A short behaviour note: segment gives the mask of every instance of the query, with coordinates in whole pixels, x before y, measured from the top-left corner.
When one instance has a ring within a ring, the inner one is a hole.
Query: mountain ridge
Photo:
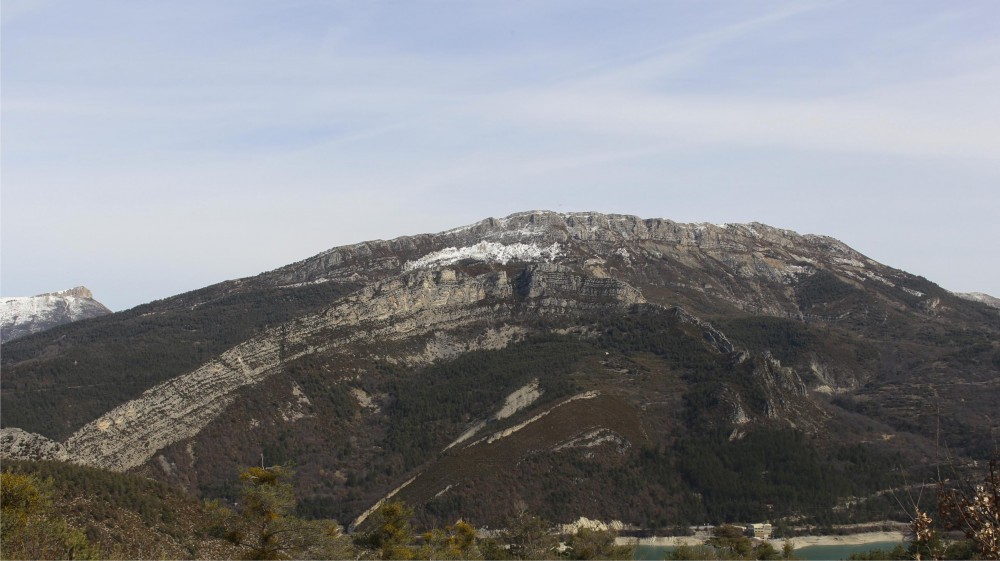
[[[991,307],[1000,309],[1000,298],[997,298],[991,295],[980,292],[972,292],[970,293],[955,293],[956,296],[968,300],[985,304]]]
[[[760,225],[690,225],[631,216],[537,211],[490,219],[443,232],[341,246],[258,276],[221,283],[64,330],[59,339],[39,335],[4,347],[3,431],[26,430],[3,438],[24,450],[51,450],[93,466],[144,473],[208,496],[225,495],[226,471],[266,456],[297,461],[311,512],[354,521],[393,490],[431,518],[465,512],[496,521],[501,506],[474,506],[482,495],[518,489],[522,499],[551,514],[564,505],[574,513],[653,527],[669,517],[721,516],[739,507],[720,486],[728,479],[686,459],[728,454],[764,463],[741,443],[772,446],[781,441],[804,456],[878,465],[884,455],[903,454],[916,465],[930,461],[935,428],[926,411],[940,410],[942,431],[962,454],[980,457],[993,426],[988,412],[998,396],[1000,319],[991,307],[961,299],[927,280],[875,262],[837,240]],[[584,497],[612,479],[635,496],[587,507]],[[527,386],[538,396],[508,416],[494,415]],[[763,494],[779,492],[778,481],[749,482]],[[551,490],[591,473],[571,494]],[[840,481],[841,473],[814,462],[810,468]],[[842,483],[844,493],[874,489]],[[803,499],[791,499],[787,509],[804,508]],[[460,439],[481,424],[479,438]],[[832,497],[809,494],[817,505]]]
[[[546,241],[564,242],[570,239],[589,240],[596,236],[597,241],[608,242],[631,239],[655,239],[698,245],[706,239],[706,231],[717,235],[730,229],[757,238],[802,240],[829,247],[849,255],[862,255],[836,239],[823,235],[803,234],[755,222],[744,224],[680,223],[661,218],[645,219],[632,215],[591,212],[558,213],[550,211],[526,211],[512,214],[502,218],[487,218],[471,224],[436,233],[401,236],[387,240],[373,240],[335,247],[294,263],[261,274],[254,278],[276,277],[291,282],[311,282],[331,280],[308,275],[307,271],[338,266],[360,257],[376,257],[387,252],[411,251],[430,246],[465,247],[475,242],[491,241],[510,244],[540,238]],[[374,261],[379,265],[394,262],[390,259]]]

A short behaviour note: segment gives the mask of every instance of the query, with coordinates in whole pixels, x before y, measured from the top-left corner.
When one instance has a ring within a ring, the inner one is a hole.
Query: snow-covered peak
[[[505,264],[511,261],[535,262],[540,261],[551,261],[561,253],[561,248],[557,242],[547,247],[541,247],[535,244],[517,243],[506,245],[489,241],[483,241],[471,246],[458,248],[450,247],[428,254],[416,260],[407,262],[403,267],[404,271],[445,266],[450,265],[465,259],[471,259],[491,263]]]
[[[90,290],[82,286],[62,291],[27,297],[0,297],[0,341],[5,342],[20,337],[45,330],[66,323],[107,314],[112,312],[94,299]]]
[[[60,296],[55,293],[51,293],[29,297],[9,297],[0,299],[0,322],[5,324],[17,320],[28,321],[48,316],[57,308],[62,305],[70,315],[80,312],[82,308],[81,298],[74,296]]]

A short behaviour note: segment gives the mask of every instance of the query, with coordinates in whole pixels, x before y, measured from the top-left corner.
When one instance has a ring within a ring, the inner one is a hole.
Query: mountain
[[[958,297],[927,280],[876,262],[834,239],[754,224],[687,224],[631,216],[537,211],[486,220],[450,231],[342,246],[259,276],[231,281],[3,345],[2,444],[5,456],[57,457],[104,469],[145,474],[207,497],[235,497],[234,476],[241,465],[294,462],[302,513],[360,523],[386,496],[404,499],[425,522],[453,521],[457,516],[491,526],[522,506],[560,523],[586,516],[653,530],[694,523],[781,518],[826,523],[881,519],[898,509],[887,491],[930,472],[944,443],[958,458],[983,459],[993,452],[995,403],[1000,402],[1000,314],[990,306]]]
[[[68,323],[109,314],[112,312],[93,298],[91,291],[85,287],[80,286],[71,289],[29,297],[9,297],[0,299],[0,343],[5,343],[12,340]]]
[[[970,293],[956,293],[956,296],[964,299],[983,303],[994,308],[1000,308],[1000,299],[984,293],[976,292]]]

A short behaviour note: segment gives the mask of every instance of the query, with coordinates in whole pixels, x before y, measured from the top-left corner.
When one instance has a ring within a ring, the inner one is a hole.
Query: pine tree
[[[227,527],[227,538],[244,549],[244,558],[262,560],[285,559],[320,559],[352,557],[349,541],[342,535],[340,527],[332,520],[304,520],[294,516],[295,500],[290,481],[291,469],[281,466],[268,467],[252,467],[244,470],[240,476],[244,486],[238,515],[229,515],[223,524]]]
[[[413,510],[401,501],[394,501],[383,504],[371,518],[372,530],[362,535],[357,541],[358,545],[374,550],[380,559],[414,559],[415,553],[411,545],[414,540],[412,524]]]

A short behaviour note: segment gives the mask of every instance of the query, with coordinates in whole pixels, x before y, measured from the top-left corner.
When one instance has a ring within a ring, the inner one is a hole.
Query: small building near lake
[[[748,537],[766,540],[771,538],[773,529],[771,523],[754,523],[746,526],[746,533]]]

